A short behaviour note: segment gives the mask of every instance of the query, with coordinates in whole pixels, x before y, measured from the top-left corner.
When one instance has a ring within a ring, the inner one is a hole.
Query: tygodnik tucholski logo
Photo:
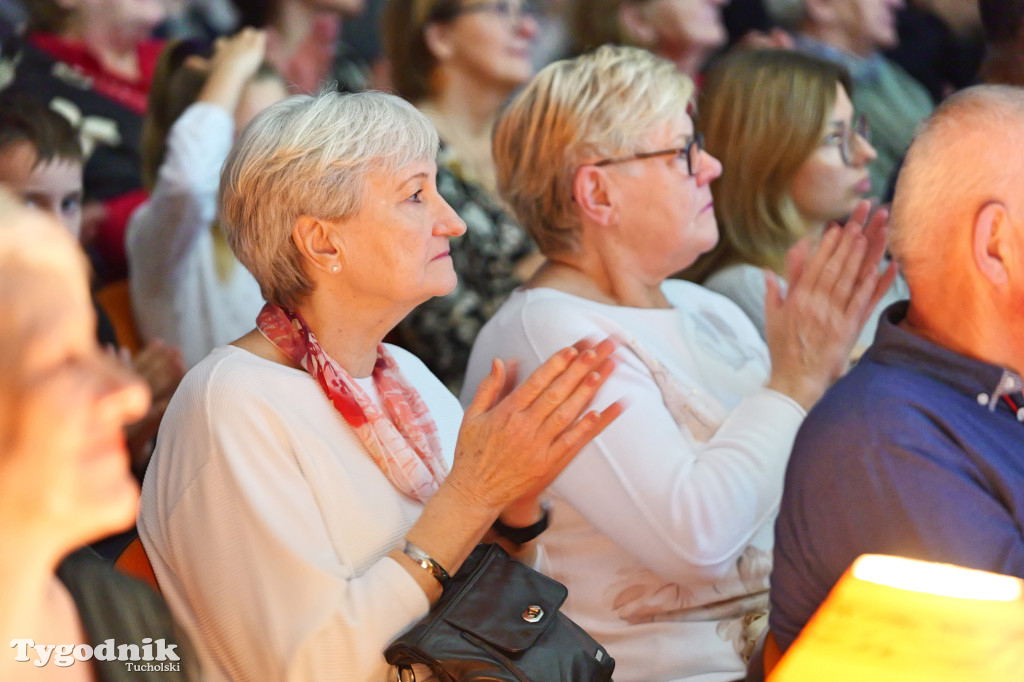
[[[143,638],[140,644],[118,644],[112,639],[108,639],[94,648],[87,644],[77,644],[45,645],[37,644],[31,639],[12,639],[9,647],[16,648],[15,662],[31,662],[38,667],[44,667],[50,662],[59,667],[71,666],[77,661],[87,661],[94,658],[101,661],[115,661],[124,662],[127,670],[132,672],[151,671],[161,671],[176,672],[180,671],[180,659],[175,650],[177,644],[166,644],[164,639]],[[29,654],[29,648],[35,651],[35,661]]]

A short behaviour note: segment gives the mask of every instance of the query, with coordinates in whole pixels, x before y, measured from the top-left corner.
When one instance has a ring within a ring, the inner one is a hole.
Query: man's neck
[[[907,315],[901,324],[903,328],[937,345],[962,355],[1024,375],[1024,343],[1006,326],[1004,316],[994,311],[986,312],[988,307],[975,302],[958,305],[949,301],[931,305],[918,301],[916,306],[913,294]],[[952,315],[947,312],[954,310],[959,313]],[[944,311],[936,314],[929,311]]]

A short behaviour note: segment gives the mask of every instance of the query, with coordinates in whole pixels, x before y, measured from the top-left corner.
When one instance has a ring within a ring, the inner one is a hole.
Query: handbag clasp
[[[543,609],[537,605],[530,605],[523,611],[522,618],[527,622],[532,623],[536,623],[543,617],[544,613]]]

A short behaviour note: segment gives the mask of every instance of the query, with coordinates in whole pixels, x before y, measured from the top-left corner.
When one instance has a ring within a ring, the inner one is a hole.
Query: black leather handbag
[[[387,663],[396,666],[397,680],[408,682],[415,680],[411,665],[418,664],[428,667],[441,682],[594,682],[611,680],[614,662],[605,649],[559,610],[567,595],[565,586],[514,560],[497,544],[482,544],[477,546],[447,585],[441,598],[423,619],[397,638],[384,652]]]

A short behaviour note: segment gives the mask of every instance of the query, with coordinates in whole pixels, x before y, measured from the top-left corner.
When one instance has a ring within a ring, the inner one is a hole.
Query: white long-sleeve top
[[[135,319],[142,337],[148,341],[159,338],[181,347],[187,367],[195,365],[213,348],[232,341],[249,331],[264,302],[258,284],[246,268],[236,261],[226,280],[217,273],[212,226],[216,218],[219,174],[233,142],[235,124],[231,115],[219,106],[200,102],[191,105],[172,126],[166,142],[166,153],[151,197],[132,214],[126,233],[130,291]]]
[[[785,467],[796,432],[806,413],[790,398],[764,388],[770,369],[766,346],[745,314],[726,298],[687,282],[669,281],[662,286],[672,309],[642,309],[602,304],[547,288],[517,290],[479,334],[470,359],[463,396],[471,396],[495,356],[520,359],[519,377],[524,377],[555,351],[585,336],[617,335],[626,342],[616,353],[617,367],[592,403],[598,410],[621,398],[628,402],[625,412],[581,452],[549,489],[555,501],[551,527],[538,539],[546,558],[540,568],[569,587],[564,611],[608,648],[617,662],[615,678],[618,682],[684,680],[711,682],[742,679],[746,670],[740,652],[747,644],[750,622],[767,608],[767,584],[771,564],[772,526],[780,501]],[[683,390],[671,399],[683,421],[696,416],[693,429],[676,424],[653,372],[669,372]]]
[[[428,612],[428,600],[414,578],[386,553],[397,547],[424,507],[399,493],[372,460],[360,441],[308,373],[271,362],[232,346],[217,348],[185,376],[163,419],[155,453],[144,482],[137,528],[166,600],[198,650],[206,680],[381,682],[388,671],[381,652],[392,638]],[[451,464],[462,411],[457,401],[416,357],[399,348],[389,347],[404,376],[419,392],[436,422],[446,462]]]

